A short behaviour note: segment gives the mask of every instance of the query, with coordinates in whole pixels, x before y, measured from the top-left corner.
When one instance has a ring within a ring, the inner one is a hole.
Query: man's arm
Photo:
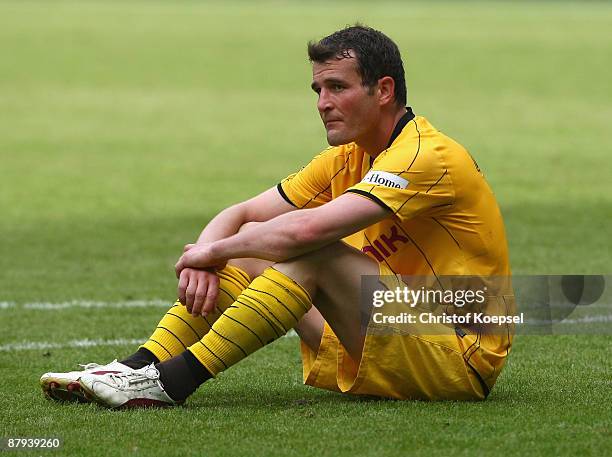
[[[242,225],[248,222],[260,222],[269,220],[280,215],[296,209],[282,198],[275,187],[263,192],[255,197],[230,207],[222,211],[210,221],[199,236],[197,243],[209,243],[223,239],[233,235],[237,233]]]
[[[230,258],[253,257],[279,262],[312,251],[345,237],[393,215],[388,209],[369,199],[351,193],[347,193],[332,201],[317,208],[300,210],[280,215],[249,230],[217,241],[196,246],[181,257],[176,265],[177,275],[186,267],[205,268],[223,264]]]
[[[185,253],[201,244],[209,244],[231,236],[237,233],[242,226],[248,222],[260,222],[268,220],[295,209],[295,208],[283,199],[276,188],[272,188],[253,198],[241,203],[232,206],[220,212],[204,229],[201,233],[196,244],[185,245]],[[214,272],[193,267],[183,269],[179,276],[177,291],[179,301],[186,306],[188,311],[195,315],[199,314],[203,308],[209,313],[214,307],[218,294],[219,279]]]

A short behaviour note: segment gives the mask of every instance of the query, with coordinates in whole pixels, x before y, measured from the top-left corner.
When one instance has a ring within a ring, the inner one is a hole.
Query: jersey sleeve
[[[311,208],[319,206],[331,201],[332,197],[331,186],[331,182],[334,163],[338,154],[335,148],[328,148],[313,158],[310,163],[297,172],[290,175],[281,181],[277,186],[278,191],[285,200],[292,205],[298,208]]]
[[[435,211],[453,204],[455,196],[453,185],[448,171],[432,150],[420,155],[405,154],[401,149],[389,149],[375,161],[371,169],[360,182],[346,190],[371,199],[392,212],[401,220],[405,221],[428,211]]]

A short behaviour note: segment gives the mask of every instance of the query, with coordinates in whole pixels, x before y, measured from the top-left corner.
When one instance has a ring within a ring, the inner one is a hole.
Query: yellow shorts
[[[504,362],[507,349],[502,356],[484,349],[480,335],[457,334],[455,330],[447,327],[435,330],[436,335],[410,334],[394,334],[387,332],[376,334],[370,321],[366,334],[361,360],[355,361],[349,356],[330,327],[326,323],[319,348],[316,353],[301,342],[304,384],[344,393],[375,396],[398,399],[447,400],[481,400],[486,398]],[[384,265],[380,266],[381,281],[390,289],[404,284]]]

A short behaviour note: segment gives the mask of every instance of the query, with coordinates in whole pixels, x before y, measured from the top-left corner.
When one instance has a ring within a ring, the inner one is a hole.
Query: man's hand
[[[214,271],[185,268],[180,271],[178,287],[178,294],[179,300],[194,317],[200,315],[204,316],[213,311],[217,300],[219,288],[219,280]]]
[[[217,270],[223,269],[227,262],[214,258],[211,249],[211,243],[200,243],[196,244],[189,244],[185,246],[183,254],[176,264],[175,267],[176,274],[180,279],[181,271],[186,268]]]

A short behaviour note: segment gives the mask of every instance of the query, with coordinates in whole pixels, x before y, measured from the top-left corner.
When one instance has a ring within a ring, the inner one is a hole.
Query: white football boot
[[[182,403],[172,400],[165,391],[160,381],[160,374],[153,363],[140,369],[127,372],[98,375],[94,373],[81,376],[79,382],[82,390],[87,398],[105,407],[113,409],[159,407],[175,406]]]
[[[42,375],[40,382],[43,392],[48,398],[59,401],[71,401],[88,402],[84,395],[78,382],[80,377],[86,374],[94,374],[98,375],[105,374],[117,374],[125,372],[133,371],[133,369],[119,362],[115,360],[105,365],[101,365],[96,363],[80,364],[83,369],[80,371],[73,371],[62,373],[49,372]]]

